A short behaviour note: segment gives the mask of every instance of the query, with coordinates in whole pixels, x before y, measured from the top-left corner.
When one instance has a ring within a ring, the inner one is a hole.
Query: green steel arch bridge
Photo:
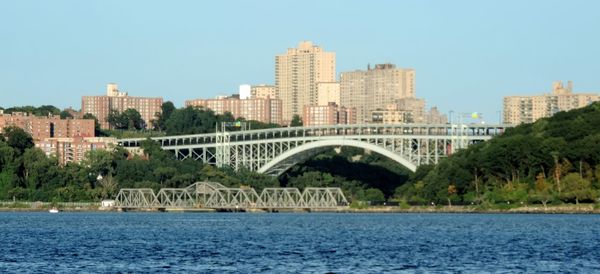
[[[235,131],[219,130],[215,133],[157,137],[151,138],[159,143],[164,150],[172,151],[179,160],[192,159],[219,166],[229,166],[235,170],[243,168],[265,174],[280,175],[293,166],[331,148],[346,146],[366,149],[387,157],[401,164],[414,172],[418,166],[424,164],[434,164],[458,150],[489,139],[504,132],[504,130],[513,125],[503,124],[496,125],[486,124],[410,124],[387,125],[367,124],[365,125],[338,125],[303,127],[287,127],[267,129]],[[119,139],[118,144],[127,149],[138,148],[145,138]]]

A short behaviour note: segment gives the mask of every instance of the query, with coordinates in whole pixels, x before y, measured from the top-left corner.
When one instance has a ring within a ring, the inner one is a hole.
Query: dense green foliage
[[[137,110],[133,109],[128,109],[120,113],[116,111],[111,111],[107,118],[107,122],[108,122],[112,129],[123,130],[125,129],[130,130],[140,130],[146,128],[146,122],[142,118],[140,114]]]
[[[259,189],[280,185],[275,177],[244,171],[235,173],[231,170],[221,169],[192,160],[178,161],[169,152],[163,151],[155,141],[145,141],[142,146],[146,153],[142,156],[132,156],[120,148],[112,152],[106,151],[93,151],[88,154],[86,160],[79,164],[70,163],[60,167],[56,158],[46,156],[41,150],[34,148],[31,136],[19,128],[8,128],[0,139],[0,200],[10,199],[36,201],[96,201],[106,198],[113,198],[120,188],[133,187],[148,187],[156,189],[163,187],[184,187],[196,181],[214,180],[228,186],[250,186]]]
[[[72,114],[69,111],[65,110],[64,110],[59,113],[60,119],[63,119],[74,118]]]
[[[152,121],[153,126],[155,130],[160,131],[164,131],[166,127],[166,122],[170,117],[172,114],[176,109],[176,108],[172,102],[168,101],[162,104],[160,113],[156,113],[156,119]]]
[[[415,204],[432,203],[460,203],[464,204],[497,203],[556,203],[588,201],[593,202],[598,196],[600,185],[600,102],[587,107],[567,112],[560,112],[552,117],[539,120],[532,124],[524,124],[508,130],[503,135],[486,142],[475,145],[461,151],[442,161],[436,167],[426,166],[420,167],[407,184],[397,189],[396,196]]]
[[[43,105],[39,107],[30,106],[12,107],[4,109],[4,113],[9,114],[13,113],[14,112],[19,112],[30,113],[31,115],[38,116],[48,116],[49,114],[56,115],[60,115],[61,111],[61,110],[54,106],[48,105]]]
[[[180,109],[174,109],[167,118],[165,118],[163,129],[167,135],[197,134],[202,133],[210,133],[215,132],[217,125],[220,130],[223,125],[229,131],[241,130],[241,127],[236,127],[234,121],[242,121],[246,123],[246,128],[255,129],[278,127],[280,125],[274,124],[269,124],[256,121],[247,121],[243,118],[234,118],[232,114],[228,112],[222,115],[215,114],[212,110],[199,107],[188,107]]]
[[[305,162],[293,167],[280,178],[281,184],[302,189],[307,186],[320,187],[341,187],[346,195],[353,200],[361,200],[373,202],[383,202],[386,196],[391,197],[394,193],[395,188],[405,183],[408,179],[411,172],[399,164],[377,154],[365,153],[363,149],[344,147],[339,150],[331,149]]]

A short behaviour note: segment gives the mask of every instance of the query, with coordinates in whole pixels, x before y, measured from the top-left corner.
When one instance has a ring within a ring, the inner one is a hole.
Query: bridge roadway
[[[195,209],[204,208],[226,210],[238,210],[261,209],[266,210],[299,209],[306,210],[347,208],[348,202],[340,188],[322,188],[306,187],[302,193],[296,188],[264,188],[260,195],[252,188],[230,188],[215,182],[197,182],[185,188],[162,188],[156,195],[152,189],[145,188],[133,189],[121,189],[115,199],[115,207],[122,209]]]
[[[512,125],[464,124],[405,124],[389,125],[367,124],[365,125],[338,125],[303,127],[287,127],[257,130],[231,131],[220,130],[216,133],[158,137],[151,138],[160,144],[163,149],[173,152],[178,159],[192,159],[219,166],[229,166],[236,170],[245,169],[279,176],[292,166],[332,147],[348,146],[362,148],[385,156],[403,165],[414,172],[420,164],[433,164],[462,148],[487,140],[499,134]],[[139,147],[144,138],[118,139],[119,144],[128,149]]]

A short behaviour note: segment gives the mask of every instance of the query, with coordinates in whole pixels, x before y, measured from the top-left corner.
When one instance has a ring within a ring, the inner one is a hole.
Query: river
[[[5,213],[0,213],[0,272],[77,272],[193,272],[197,273],[314,272],[318,273],[447,272],[600,272],[600,215],[531,215],[509,214],[362,214],[318,213],[58,213]]]

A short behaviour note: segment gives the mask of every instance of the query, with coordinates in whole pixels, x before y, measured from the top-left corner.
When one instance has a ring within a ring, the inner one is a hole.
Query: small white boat
[[[51,208],[50,210],[49,208],[49,213],[57,213],[60,211],[56,208]]]

